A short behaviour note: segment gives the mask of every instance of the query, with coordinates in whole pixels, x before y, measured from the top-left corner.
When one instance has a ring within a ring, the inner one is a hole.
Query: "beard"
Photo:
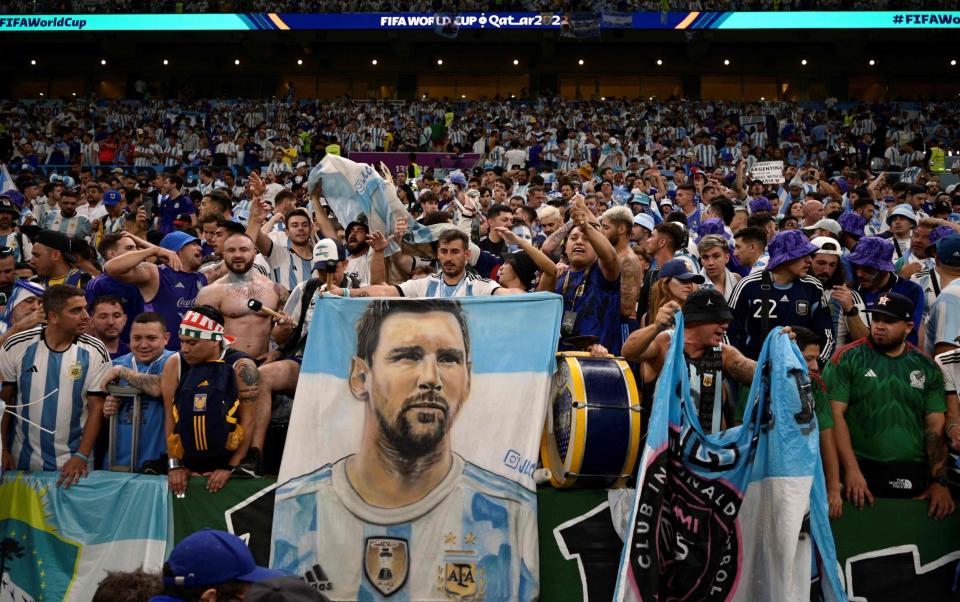
[[[232,273],[240,275],[245,274],[250,271],[255,261],[252,260],[244,263],[242,269],[238,269],[233,261],[225,262],[227,269]]]
[[[378,409],[376,413],[379,426],[380,437],[387,446],[395,452],[404,463],[412,463],[437,452],[440,444],[448,432],[447,426],[449,414],[449,405],[443,397],[435,393],[429,393],[412,396],[406,399],[395,420],[391,423]],[[407,417],[412,413],[414,421],[423,425],[432,423],[435,427],[428,432],[422,434],[414,433],[414,423]],[[439,415],[432,412],[417,412],[413,405],[428,404],[443,411]]]
[[[352,241],[348,240],[347,245],[347,249],[350,254],[360,255],[366,253],[369,246],[365,241]]]
[[[906,339],[907,335],[906,332],[896,340],[891,339],[883,343],[877,341],[871,332],[869,336],[870,343],[877,350],[884,353],[895,349],[902,345]]]

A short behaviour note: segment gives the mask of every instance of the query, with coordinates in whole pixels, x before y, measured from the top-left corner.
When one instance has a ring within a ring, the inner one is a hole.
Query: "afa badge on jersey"
[[[796,302],[796,311],[797,315],[801,316],[805,316],[809,314],[810,309],[810,305],[808,301],[804,300],[800,300]]]
[[[72,380],[78,380],[82,378],[83,367],[81,363],[78,362],[71,365],[68,370],[68,373]]]
[[[409,557],[407,541],[398,538],[380,537],[367,539],[364,560],[364,571],[369,582],[384,596],[389,596],[404,586],[409,572]]]
[[[461,551],[448,551],[448,555],[444,559],[444,565],[438,569],[438,589],[447,599],[455,601],[480,600],[485,597],[485,570],[477,564],[476,557],[472,556],[473,552],[466,550]]]

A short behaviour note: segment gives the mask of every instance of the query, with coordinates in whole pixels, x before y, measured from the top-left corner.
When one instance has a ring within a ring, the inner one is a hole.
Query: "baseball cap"
[[[643,213],[639,213],[633,217],[633,224],[640,226],[647,229],[648,231],[653,232],[655,225],[653,218],[649,214]]]
[[[687,297],[682,310],[686,323],[699,322],[713,322],[732,321],[733,315],[722,293],[713,288],[705,288],[693,292]]]
[[[104,192],[102,199],[104,206],[114,206],[121,201],[121,196],[119,192],[111,189]]]
[[[784,263],[808,256],[818,252],[819,248],[810,243],[805,235],[800,230],[786,230],[776,234],[766,249],[770,258],[767,265],[767,270],[772,270]]]
[[[338,241],[330,238],[325,238],[317,242],[313,250],[313,267],[322,271],[326,269],[326,262],[334,262],[345,261],[347,257],[346,247]]]
[[[960,235],[951,235],[938,240],[936,245],[937,253],[937,259],[941,264],[953,267],[960,267]]]
[[[912,321],[914,309],[914,305],[909,298],[898,293],[889,292],[881,295],[871,307],[864,310],[866,312],[883,315],[902,321]]]
[[[824,229],[839,237],[842,231],[840,224],[835,220],[828,218],[823,218],[811,226],[803,229],[806,230]]]
[[[362,228],[369,234],[371,230],[367,222],[361,221],[352,221],[346,225],[344,237],[348,237],[349,236],[353,228],[358,226]]]
[[[293,576],[281,576],[260,581],[250,586],[244,598],[244,602],[325,602],[329,599],[300,578]]]
[[[703,284],[705,280],[703,276],[689,271],[687,262],[681,259],[673,259],[664,264],[659,273],[658,280],[666,277],[670,277],[685,282],[693,282],[697,284]]]
[[[196,237],[181,231],[173,231],[164,236],[161,240],[159,244],[160,247],[177,253],[190,243],[200,243],[200,240]]]
[[[257,566],[249,549],[240,538],[227,532],[210,529],[203,529],[188,536],[179,542],[174,548],[164,567],[163,584],[169,586],[194,587],[214,585],[234,581],[249,582],[253,583],[267,579],[282,576],[281,572]]]
[[[842,251],[838,241],[828,236],[820,236],[811,240],[811,244],[815,245],[819,249],[815,253],[822,254],[833,255],[838,257],[842,256]]]
[[[11,213],[16,216],[20,216],[20,211],[16,207],[8,198],[0,196],[0,213]]]
[[[889,240],[874,236],[868,236],[860,239],[853,251],[848,257],[848,261],[852,264],[887,272],[895,272],[895,267],[891,260],[894,252],[893,243]]]
[[[307,167],[307,163],[302,161],[297,163],[296,168],[298,169],[302,167]]]

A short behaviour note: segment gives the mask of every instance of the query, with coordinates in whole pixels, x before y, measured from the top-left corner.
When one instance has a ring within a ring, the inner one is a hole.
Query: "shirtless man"
[[[630,246],[630,237],[633,226],[633,215],[627,207],[614,207],[604,212],[601,218],[602,232],[615,248],[621,269],[620,276],[621,295],[620,299],[621,311],[621,321],[623,332],[623,338],[625,342],[629,334],[639,328],[639,323],[637,319],[637,309],[641,283],[643,278],[643,269],[639,258]]]
[[[253,241],[245,234],[230,234],[222,243],[223,261],[228,270],[227,274],[201,290],[197,298],[197,305],[210,305],[222,313],[225,319],[225,332],[237,339],[232,347],[257,359],[264,359],[268,350],[272,324],[270,316],[262,312],[255,312],[248,307],[248,300],[255,299],[262,303],[263,307],[278,310],[282,308],[286,300],[287,292],[254,269],[255,250]]]

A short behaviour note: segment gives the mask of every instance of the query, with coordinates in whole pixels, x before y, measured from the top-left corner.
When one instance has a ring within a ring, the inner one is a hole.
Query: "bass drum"
[[[635,469],[641,445],[641,426],[640,403],[635,377],[624,358],[595,358],[584,352],[565,352],[557,354],[558,368],[554,378],[541,445],[541,462],[551,473],[551,484],[556,488],[584,487],[591,488],[622,488]]]

